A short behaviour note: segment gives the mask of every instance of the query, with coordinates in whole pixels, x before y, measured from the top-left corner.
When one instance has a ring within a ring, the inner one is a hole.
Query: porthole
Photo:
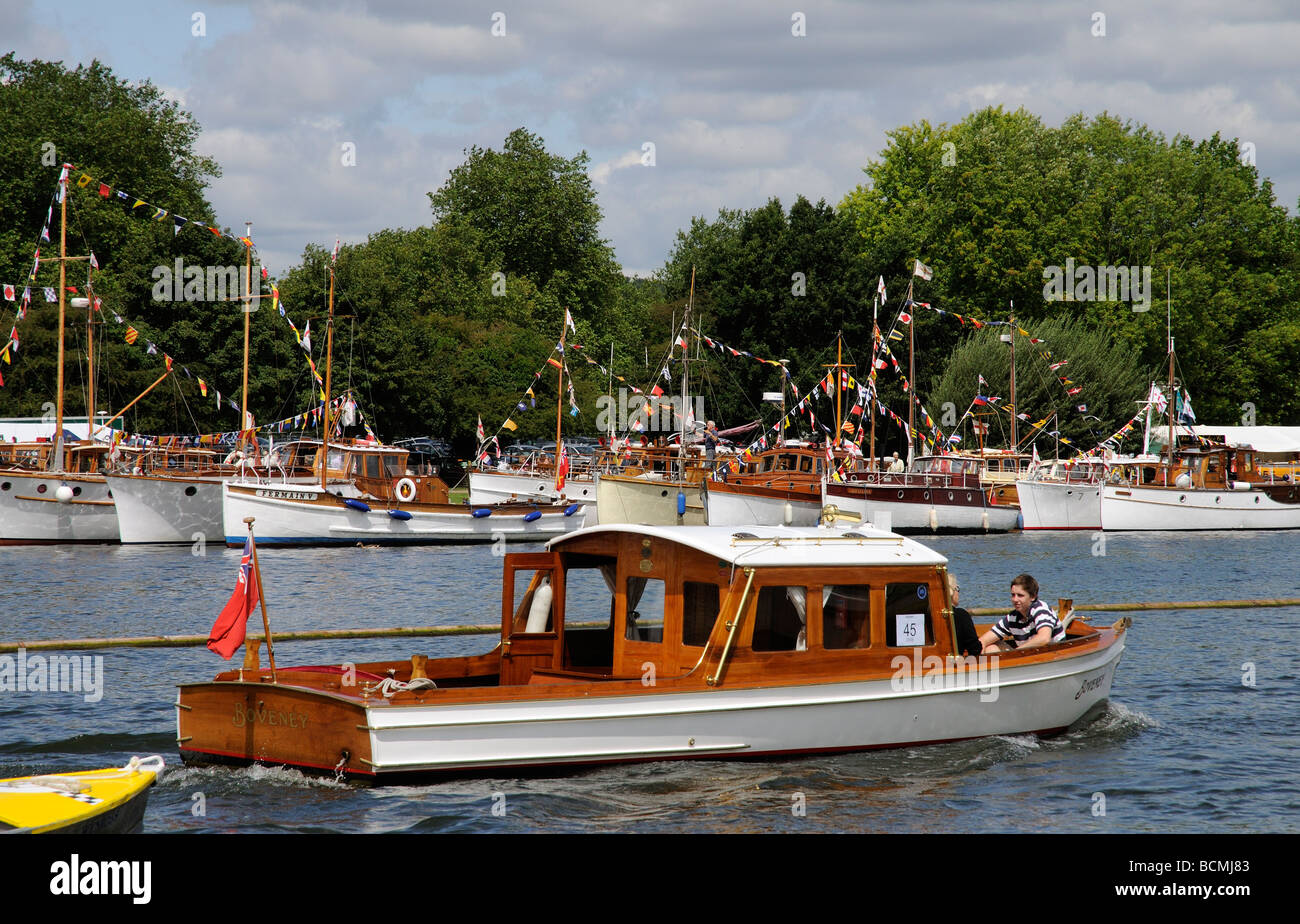
[[[11,482],[5,481],[0,486],[0,490],[8,491],[11,490]]]
[[[900,499],[904,497],[904,493],[901,489],[897,493],[898,498],[900,498]]]
[[[1179,499],[1180,503],[1185,502],[1186,498],[1186,495],[1180,495]]]
[[[47,485],[43,483],[37,486],[37,494],[43,494],[47,492]]]
[[[661,497],[666,497],[668,496],[668,492],[665,488],[665,490],[661,491]]]
[[[966,499],[968,502],[972,500],[972,494],[969,492],[967,492],[966,497]]]
[[[1260,502],[1260,497],[1257,495],[1254,499],[1254,503],[1259,504]],[[7,488],[7,482],[6,484],[6,490]]]
[[[186,487],[184,492],[187,497],[193,497],[197,492],[197,488],[192,485]]]
[[[954,493],[950,491],[947,496],[949,501],[953,501],[954,499]]]
[[[930,499],[930,493],[928,490],[923,493],[923,497],[926,501]]]
[[[82,488],[78,486],[73,488],[73,496],[75,497],[80,496],[82,492]]]
[[[1221,496],[1216,495],[1215,501],[1217,505],[1218,504],[1221,503]]]

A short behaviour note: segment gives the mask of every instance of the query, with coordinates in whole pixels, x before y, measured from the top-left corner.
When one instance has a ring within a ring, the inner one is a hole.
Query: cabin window
[[[328,459],[327,466],[329,469],[337,471],[343,470],[345,458],[342,450],[331,449],[328,454],[327,459]]]
[[[925,582],[900,582],[886,584],[886,643],[891,646],[904,647],[925,646],[933,643],[933,634],[931,626],[931,601],[929,584]]]
[[[799,471],[807,473],[813,470],[812,465],[813,461],[810,457],[804,456],[799,461]]]
[[[400,477],[405,474],[405,461],[403,457],[398,455],[389,455],[381,457],[386,477],[391,478],[395,478]]]
[[[564,665],[570,668],[609,667],[613,662],[616,560],[593,556],[572,556],[564,573]],[[581,560],[581,565],[574,565],[574,559]]]
[[[665,585],[662,579],[653,578],[631,577],[627,579],[627,616],[625,628],[625,639],[632,641],[659,643],[663,641],[663,633],[665,609]]]
[[[707,642],[720,609],[720,594],[717,584],[686,581],[683,585],[683,611],[682,644],[692,646],[704,646]]]
[[[834,585],[823,588],[822,623],[823,649],[847,649],[868,647],[870,643],[870,594],[868,585]]]
[[[363,456],[364,462],[364,475],[368,478],[377,479],[381,476],[380,459],[377,455],[369,455]]]
[[[553,630],[553,597],[554,593],[551,570],[519,571],[515,573],[514,588],[514,610],[513,631],[519,633],[539,633]]]
[[[806,587],[761,587],[758,593],[751,647],[755,651],[793,651],[806,649]]]
[[[771,471],[774,467],[777,461],[776,457],[769,456],[763,460],[762,471]]]

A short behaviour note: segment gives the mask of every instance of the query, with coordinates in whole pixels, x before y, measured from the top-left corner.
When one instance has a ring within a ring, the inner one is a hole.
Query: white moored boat
[[[14,467],[0,469],[0,544],[91,543],[114,543],[118,541],[118,519],[111,491],[99,469],[110,448],[106,445],[85,443],[66,448],[67,464],[54,472]],[[0,466],[23,446],[11,444],[0,449]],[[41,444],[45,459],[53,447],[48,444]]]
[[[1029,478],[1019,479],[1015,482],[1025,530],[1059,529],[1064,530],[1101,530],[1100,496],[1102,483],[1107,473],[1107,462],[1089,458],[1075,463],[1068,462],[1043,463]]]
[[[121,473],[106,475],[107,483],[117,504],[119,537],[123,544],[166,543],[190,543],[196,541],[223,541],[222,512],[222,483],[220,477],[185,477]]]
[[[308,483],[281,478],[253,478],[222,483],[223,535],[228,546],[243,546],[247,533],[246,518],[255,518],[258,542],[275,545],[413,544],[508,541],[539,541],[583,527],[586,509],[583,505],[551,506],[520,504],[473,507],[448,502],[448,487],[435,475],[415,475],[406,468],[407,450],[375,443],[330,441],[327,463],[318,444],[315,470],[325,472]]]
[[[1120,483],[1108,482],[1101,487],[1100,509],[1102,529],[1155,531],[1206,530],[1300,529],[1300,485],[1260,474],[1255,467],[1253,451],[1243,448],[1179,449],[1174,462],[1150,462],[1128,466],[1128,478]]]
[[[382,781],[421,773],[665,759],[749,757],[907,746],[992,735],[1061,732],[1093,714],[1106,702],[1125,643],[1127,619],[1105,629],[1073,622],[1062,642],[975,659],[954,657],[954,629],[944,557],[909,539],[872,528],[660,527],[622,524],[589,528],[551,541],[546,552],[505,556],[501,642],[488,654],[432,660],[419,653],[395,661],[270,668],[260,666],[256,647],[239,670],[222,672],[214,681],[182,684],[178,698],[178,746],[186,762],[267,762]]]

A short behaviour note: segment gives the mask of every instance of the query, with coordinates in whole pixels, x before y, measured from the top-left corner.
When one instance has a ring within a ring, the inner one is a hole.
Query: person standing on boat
[[[956,633],[956,644],[957,654],[961,656],[977,656],[983,653],[983,646],[974,626],[972,615],[965,609],[959,606],[959,583],[950,571],[947,575],[953,613],[953,620]]]
[[[900,458],[898,453],[894,452],[892,455],[892,460],[889,466],[888,471],[895,474],[905,472],[905,464]]]
[[[979,638],[984,654],[1010,650],[1039,647],[1065,638],[1065,629],[1051,609],[1038,598],[1039,588],[1038,582],[1029,574],[1021,574],[1011,581],[1011,594],[1012,610]]]
[[[714,421],[710,420],[707,422],[704,439],[705,453],[707,462],[712,465],[715,459],[717,445],[719,438],[719,434]]]

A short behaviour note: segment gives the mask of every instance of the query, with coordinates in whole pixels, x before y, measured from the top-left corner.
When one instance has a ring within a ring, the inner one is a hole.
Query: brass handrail
[[[747,582],[738,607],[729,624],[729,633],[718,663],[717,669],[714,674],[706,678],[707,685],[712,687],[718,685],[737,629],[743,616],[755,575],[755,569],[748,568],[744,570],[748,576]]]

